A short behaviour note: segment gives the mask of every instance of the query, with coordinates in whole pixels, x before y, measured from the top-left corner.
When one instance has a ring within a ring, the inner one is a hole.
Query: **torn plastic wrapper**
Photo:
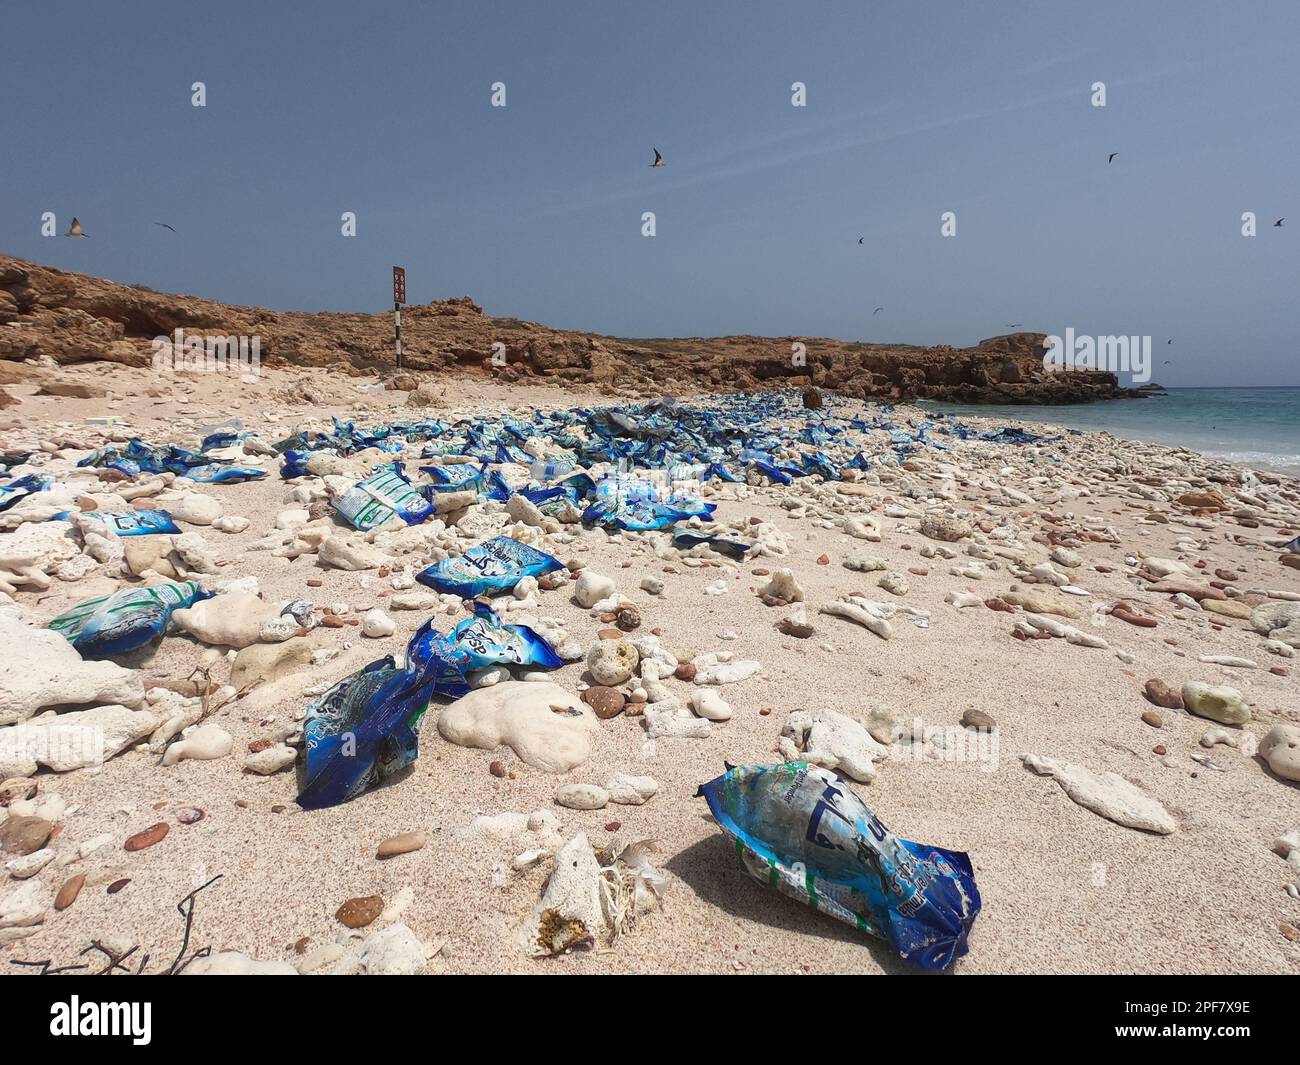
[[[982,904],[967,854],[919,844],[894,836],[844,781],[826,769],[801,762],[733,767],[699,788],[717,822],[732,839],[747,873],[793,898],[890,943],[903,958],[928,969],[941,969],[968,952],[967,936]]]
[[[0,512],[8,509],[24,498],[35,493],[48,490],[53,483],[53,479],[49,476],[44,474],[38,475],[32,474],[14,480],[5,485],[0,485]]]
[[[538,577],[562,568],[563,564],[552,556],[510,537],[498,536],[470,548],[460,556],[446,559],[427,568],[417,575],[417,580],[439,592],[453,594],[469,599],[482,595],[511,590],[524,576]]]
[[[464,678],[465,656],[426,621],[408,643],[405,668],[398,668],[391,656],[373,662],[340,681],[309,706],[304,727],[305,747],[300,766],[300,792],[296,801],[305,809],[320,809],[352,799],[413,763],[418,755],[418,732],[429,702],[435,696],[458,698],[471,691]]]
[[[687,511],[648,499],[631,500],[605,499],[593,503],[582,512],[582,523],[586,526],[598,525],[604,528],[628,531],[648,531],[668,528],[678,521],[690,519],[693,515]]]
[[[742,560],[755,545],[738,539],[732,536],[709,534],[702,531],[681,530],[675,532],[673,538],[673,546],[681,550],[686,550],[704,543],[711,549],[736,560]]]
[[[84,601],[68,612],[53,619],[47,627],[61,633],[86,660],[103,659],[137,650],[165,635],[173,609],[189,607],[215,595],[196,580],[123,589],[113,594]]]
[[[167,534],[177,534],[181,531],[167,511],[161,510],[131,510],[118,512],[90,511],[77,511],[83,518],[103,523],[120,536]],[[66,511],[56,515],[53,520],[67,520],[74,512]]]
[[[420,524],[433,513],[434,507],[407,478],[401,463],[395,462],[368,476],[332,502],[333,508],[358,531],[368,531],[383,524],[396,515],[409,525]]]
[[[484,668],[496,664],[530,666],[542,669],[553,669],[564,665],[563,661],[547,641],[528,626],[503,623],[489,605],[477,601],[473,604],[475,616],[462,621],[453,628],[448,637],[456,648],[469,656],[471,668]]]

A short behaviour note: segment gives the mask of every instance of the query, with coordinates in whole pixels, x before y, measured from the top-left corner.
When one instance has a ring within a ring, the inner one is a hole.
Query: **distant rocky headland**
[[[1145,395],[1145,390],[1122,388],[1116,374],[1099,371],[1049,373],[1043,368],[1044,334],[1023,332],[990,338],[971,348],[870,344],[807,336],[634,339],[555,329],[515,318],[491,316],[467,296],[405,307],[402,316],[406,369],[443,375],[473,374],[498,380],[595,384],[617,397],[819,387],[857,398],[890,401],[930,400],[995,404],[1058,404]],[[333,367],[357,376],[382,376],[393,372],[393,312],[284,312],[232,305],[188,295],[165,294],[0,255],[0,359],[11,363],[0,380],[21,378],[19,365],[30,359],[44,365],[104,361],[147,366],[155,354],[154,338],[185,333],[259,338],[262,363]]]

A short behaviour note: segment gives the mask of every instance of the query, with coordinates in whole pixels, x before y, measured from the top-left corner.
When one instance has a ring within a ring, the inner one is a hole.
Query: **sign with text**
[[[404,268],[395,266],[393,269],[393,295],[394,303],[400,305],[405,304],[406,300],[406,277]]]

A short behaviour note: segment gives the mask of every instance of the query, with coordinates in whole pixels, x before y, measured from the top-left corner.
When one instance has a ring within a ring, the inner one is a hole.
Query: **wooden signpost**
[[[393,266],[393,294],[395,314],[395,335],[396,367],[399,371],[403,368],[401,333],[401,321],[400,308],[406,301],[406,282],[405,271],[403,267]]]

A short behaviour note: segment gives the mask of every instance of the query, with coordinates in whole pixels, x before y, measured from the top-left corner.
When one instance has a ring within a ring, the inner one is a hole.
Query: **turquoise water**
[[[1117,436],[1192,448],[1210,456],[1300,476],[1300,387],[1280,388],[1170,388],[1167,395],[1141,399],[1125,399],[1067,406],[987,406],[925,402],[924,407],[945,413],[1050,423],[1086,430],[1106,430]]]

